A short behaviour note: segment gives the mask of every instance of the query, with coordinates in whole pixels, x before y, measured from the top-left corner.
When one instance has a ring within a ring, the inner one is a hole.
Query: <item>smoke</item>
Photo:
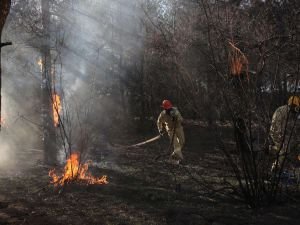
[[[68,134],[72,140],[75,147],[79,147],[83,133],[89,133],[89,149],[99,149],[108,139],[111,133],[120,126],[120,122],[125,121],[126,117],[124,114],[128,111],[128,92],[124,83],[128,74],[127,69],[140,63],[140,56],[143,46],[143,30],[141,26],[141,14],[140,1],[125,0],[77,1],[67,1],[58,1],[52,8],[53,15],[51,19],[51,46],[56,75],[55,88],[58,94],[62,96],[63,102],[62,121],[69,120],[66,124]],[[28,13],[34,10],[40,10],[40,1],[15,1],[3,35],[3,40],[12,41],[14,46],[3,48],[2,55],[3,82],[2,97],[3,101],[2,112],[5,123],[0,135],[1,170],[8,165],[15,166],[15,163],[20,161],[20,156],[27,159],[42,160],[43,146],[41,116],[41,72],[37,61],[41,58],[40,48],[42,44],[39,36],[40,22],[29,19],[29,15],[34,15],[36,20],[42,18],[38,14]],[[27,164],[34,164],[34,160],[25,160]],[[20,7],[21,3],[26,5]],[[31,28],[36,26],[36,30]],[[60,135],[59,130],[56,135]]]
[[[2,129],[0,134],[1,170],[5,168],[8,170],[21,168],[23,164],[27,164],[26,160],[23,161],[19,159],[26,156],[26,152],[31,148],[41,149],[41,127],[39,127],[40,96],[40,88],[41,82],[39,68],[37,64],[37,57],[38,55],[35,49],[29,48],[21,43],[21,37],[15,32],[9,28],[9,24],[7,24],[7,29],[5,30],[3,39],[17,43],[10,47],[2,48],[2,122]],[[17,162],[18,166],[15,165]]]
[[[15,153],[10,150],[11,148],[7,142],[5,142],[3,137],[2,135],[0,141],[1,139],[0,153],[2,157],[0,159],[0,171],[8,169],[14,168],[16,163],[15,162],[15,161],[11,159],[13,159],[15,158],[14,154]]]
[[[137,0],[134,4],[129,0],[122,1],[78,1],[71,7],[64,11],[64,16],[71,20],[72,24],[68,23],[64,24],[63,29],[67,37],[61,50],[63,70],[63,78],[62,87],[64,94],[65,102],[70,105],[69,109],[75,114],[79,115],[78,119],[89,125],[92,134],[99,136],[108,132],[109,129],[118,123],[117,120],[121,119],[124,113],[124,107],[128,108],[126,93],[122,89],[126,68],[130,65],[134,65],[140,62],[139,54],[143,46],[140,28],[141,24],[140,16],[141,10]]]

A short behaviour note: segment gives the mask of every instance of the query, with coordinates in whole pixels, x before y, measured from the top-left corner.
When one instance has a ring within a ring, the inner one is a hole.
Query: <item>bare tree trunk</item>
[[[42,55],[42,63],[43,67],[42,72],[42,94],[41,92],[42,100],[42,108],[43,132],[44,140],[43,138],[44,144],[44,162],[47,164],[55,164],[57,155],[56,143],[55,126],[53,120],[53,106],[52,108],[53,101],[52,97],[53,87],[53,79],[51,71],[51,61],[50,38],[50,16],[51,16],[49,11],[50,5],[48,0],[42,0],[42,14],[43,36],[43,43],[41,51]]]
[[[1,91],[2,87],[2,77],[1,60],[1,48],[4,46],[12,44],[10,43],[3,43],[1,42],[2,32],[7,16],[8,16],[11,4],[11,0],[1,0],[0,3],[0,119],[1,119],[2,99]],[[0,123],[0,131],[1,129],[1,121]]]

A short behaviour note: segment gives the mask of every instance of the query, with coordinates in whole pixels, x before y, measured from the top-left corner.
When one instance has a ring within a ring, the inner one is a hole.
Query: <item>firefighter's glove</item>
[[[161,130],[159,130],[159,135],[162,136],[164,135],[164,132]]]
[[[269,147],[270,151],[272,151],[274,153],[276,153],[280,151],[280,145],[273,144],[275,145],[270,145],[270,149]]]

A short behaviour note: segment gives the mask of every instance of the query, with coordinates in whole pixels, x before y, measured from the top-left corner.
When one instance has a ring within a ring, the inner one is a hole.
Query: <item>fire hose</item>
[[[158,135],[154,137],[142,142],[135,144],[127,146],[123,146],[121,147],[130,148],[137,147],[145,145],[151,143],[160,139],[163,135]],[[174,123],[174,127],[172,132],[172,136],[168,150],[169,153],[170,151],[170,150],[173,144],[175,135],[177,120],[175,118]]]
[[[148,144],[149,143],[153,142],[160,139],[162,136],[163,135],[158,135],[154,137],[147,140],[133,145],[127,146],[125,147],[128,148],[137,147]]]

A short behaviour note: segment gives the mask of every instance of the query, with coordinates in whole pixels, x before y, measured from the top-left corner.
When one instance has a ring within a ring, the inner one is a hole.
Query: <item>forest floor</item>
[[[48,224],[81,225],[86,224],[115,225],[234,225],[256,224],[261,225],[294,225],[299,224],[300,198],[267,207],[254,211],[240,200],[232,198],[231,190],[223,189],[221,176],[224,175],[224,161],[221,153],[215,149],[214,144],[210,130],[199,125],[190,125],[185,128],[187,142],[184,150],[185,160],[183,165],[173,165],[166,162],[168,145],[167,138],[142,147],[128,149],[108,144],[91,157],[94,163],[91,170],[94,175],[100,176],[104,174],[108,176],[109,184],[88,186],[76,184],[68,185],[61,189],[55,189],[49,182],[48,172],[50,168],[41,164],[39,159],[41,152],[31,153],[35,155],[29,160],[21,156],[17,164],[18,170],[12,170],[8,172],[1,168],[0,179],[0,224],[18,224],[39,225]],[[130,136],[119,138],[115,140],[119,144],[135,143],[152,136]],[[164,155],[157,160],[157,155]]]

